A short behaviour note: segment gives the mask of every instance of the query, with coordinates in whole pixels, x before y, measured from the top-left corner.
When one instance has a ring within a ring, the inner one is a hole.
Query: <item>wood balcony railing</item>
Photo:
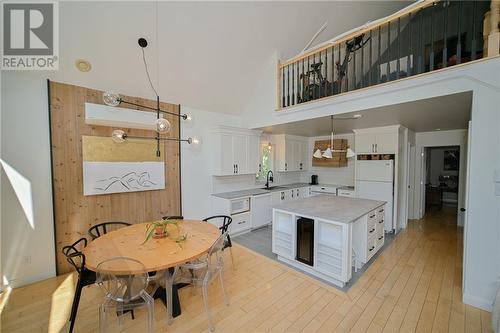
[[[494,20],[498,20],[498,15],[490,20],[490,9],[495,1],[445,1],[435,2],[423,1],[397,13],[325,43],[310,51],[278,64],[277,101],[278,110],[364,88],[479,59],[487,54],[488,37]],[[497,49],[493,54],[499,54]]]

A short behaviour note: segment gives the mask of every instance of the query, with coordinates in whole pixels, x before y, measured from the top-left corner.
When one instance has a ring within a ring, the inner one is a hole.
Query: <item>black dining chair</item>
[[[185,217],[178,215],[180,216],[163,216],[162,219],[165,220],[183,220],[184,218]]]
[[[131,225],[130,223],[118,221],[114,221],[112,222],[106,222],[95,225],[91,227],[88,231],[88,233],[92,239],[93,240],[94,240],[105,234],[109,231],[112,231],[107,229],[111,228],[115,228],[112,230],[116,229],[116,226],[120,226],[122,227]]]
[[[62,248],[62,252],[70,265],[74,267],[78,274],[78,279],[74,296],[72,306],[70,317],[70,326],[69,333],[73,331],[74,324],[76,317],[81,294],[82,288],[86,286],[94,284],[96,281],[96,273],[90,270],[85,267],[85,255],[80,251],[87,246],[87,238],[81,238],[70,245],[65,246]]]
[[[232,218],[230,216],[222,215],[215,215],[217,216],[213,216],[203,219],[203,221],[208,222],[212,220],[222,220],[222,225],[218,228],[220,229],[222,234],[226,234],[226,238],[224,242],[223,250],[227,248],[229,248],[229,250],[233,267],[234,269],[234,260],[232,252],[232,244],[231,239],[229,235],[228,230],[229,227],[232,222]]]

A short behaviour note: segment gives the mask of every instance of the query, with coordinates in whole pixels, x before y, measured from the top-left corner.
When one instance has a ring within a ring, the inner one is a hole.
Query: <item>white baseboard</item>
[[[492,301],[481,298],[480,298],[470,295],[464,293],[463,296],[463,303],[479,308],[486,311],[491,312],[493,307]]]

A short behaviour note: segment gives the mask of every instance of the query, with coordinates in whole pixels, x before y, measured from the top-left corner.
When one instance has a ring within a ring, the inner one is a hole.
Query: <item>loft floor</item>
[[[225,279],[232,305],[225,307],[219,283],[212,284],[209,295],[217,332],[259,332],[302,331],[306,332],[393,331],[491,332],[491,318],[489,313],[462,303],[462,230],[456,227],[455,216],[446,210],[428,214],[425,219],[411,222],[406,230],[402,231],[350,289],[345,293],[238,245],[234,246],[235,270],[227,256]],[[2,332],[65,332],[76,281],[74,273],[50,279],[5,293],[0,300]],[[159,300],[155,305],[156,332],[199,332],[208,330],[200,290],[194,294],[190,287],[179,290],[183,314],[175,319],[172,326],[167,326],[165,309]],[[98,307],[103,295],[97,286],[84,287],[74,332],[97,332]],[[145,329],[145,312],[138,310],[134,321],[126,315],[123,327],[115,327],[110,331],[137,332]]]

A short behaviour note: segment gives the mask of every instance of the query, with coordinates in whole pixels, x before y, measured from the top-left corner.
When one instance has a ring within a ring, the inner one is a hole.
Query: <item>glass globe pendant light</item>
[[[110,92],[104,92],[103,95],[103,101],[106,105],[114,107],[118,106],[121,102],[121,98],[119,94],[114,93]]]
[[[157,132],[164,133],[170,132],[171,128],[171,124],[167,119],[163,118],[158,118],[156,121]]]
[[[127,138],[127,134],[122,130],[116,129],[118,130],[113,130],[112,135],[112,140],[117,143],[121,143],[125,142],[126,138]]]

